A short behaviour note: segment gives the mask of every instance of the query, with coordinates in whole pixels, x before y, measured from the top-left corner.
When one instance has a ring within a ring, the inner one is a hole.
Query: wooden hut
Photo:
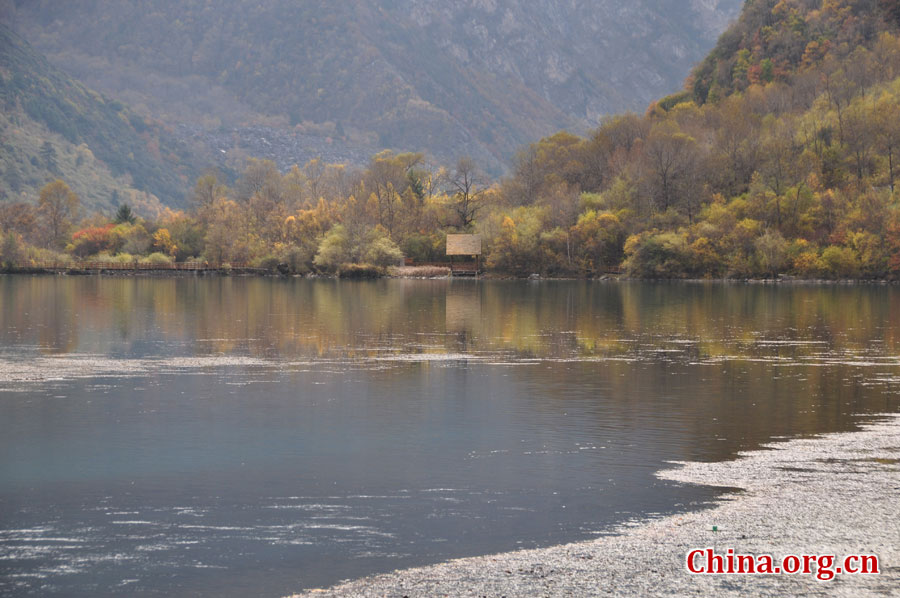
[[[471,275],[477,275],[480,270],[480,256],[482,253],[482,239],[480,234],[448,234],[446,240],[446,254],[450,259],[451,272],[454,274]],[[474,260],[455,262],[453,256],[461,256],[470,258],[474,258]]]

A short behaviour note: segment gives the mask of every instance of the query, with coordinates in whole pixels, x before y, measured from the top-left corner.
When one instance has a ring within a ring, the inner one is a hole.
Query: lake
[[[715,498],[719,490],[662,482],[653,475],[672,461],[730,459],[773,439],[851,429],[866,414],[898,410],[900,378],[900,290],[891,286],[545,281],[411,280],[350,281],[260,278],[147,278],[0,276],[0,594],[7,596],[277,596],[354,577],[453,558],[588,539],[641,519],[701,507]]]

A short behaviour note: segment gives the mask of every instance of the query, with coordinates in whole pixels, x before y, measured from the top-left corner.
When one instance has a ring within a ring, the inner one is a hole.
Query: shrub
[[[689,249],[683,236],[676,233],[646,233],[629,237],[625,244],[625,252],[626,258],[624,265],[629,275],[644,278],[664,278],[683,277],[688,273],[690,260]]]
[[[72,243],[66,248],[68,252],[78,257],[84,257],[106,251],[111,250],[114,239],[112,233],[114,225],[110,224],[102,227],[90,227],[80,230],[73,234],[72,239]]]
[[[318,251],[313,261],[316,267],[326,271],[337,271],[343,264],[354,263],[367,263],[382,268],[390,265],[399,264],[402,260],[403,254],[394,242],[381,230],[377,228],[366,235],[359,233],[354,234],[342,225],[335,225],[325,236],[319,246]]]
[[[89,261],[102,262],[113,262],[113,256],[106,252],[102,252],[92,256],[91,256]]]
[[[129,263],[133,263],[138,260],[132,255],[128,253],[120,253],[112,257],[112,261],[125,264]]]
[[[382,268],[392,265],[399,265],[403,260],[403,254],[399,248],[391,239],[386,236],[376,236],[366,245],[363,257],[366,262]]]
[[[780,233],[776,230],[767,230],[763,235],[759,237],[754,241],[754,245],[759,261],[761,267],[765,274],[777,275],[787,262],[788,254],[788,244]]]
[[[579,216],[576,224],[573,228],[576,244],[576,252],[579,256],[585,268],[590,271],[603,271],[611,266],[616,266],[621,262],[625,237],[625,231],[617,216],[608,212],[598,212],[594,210],[588,210]]]
[[[61,266],[69,266],[73,264],[74,260],[71,255],[63,253],[59,253],[50,249],[40,248],[29,246],[26,250],[26,260],[31,263],[55,264]]]
[[[127,253],[120,253],[115,255],[111,255],[108,253],[104,252],[89,258],[89,261],[96,262],[130,264],[135,262],[136,260],[133,256]]]
[[[847,277],[854,277],[858,276],[859,270],[859,258],[856,252],[851,248],[847,247],[829,246],[823,251],[821,259],[827,275],[840,278]]]
[[[23,243],[21,237],[16,233],[10,231],[1,238],[0,243],[0,267],[9,270],[21,265],[24,260]]]
[[[809,278],[820,276],[824,268],[823,264],[815,250],[806,250],[798,254],[793,260],[793,271],[798,275],[802,277]]]
[[[313,259],[314,253],[309,251],[309,246],[299,247],[290,245],[282,248],[278,253],[278,259],[280,263],[284,265],[289,273],[298,274],[303,274],[309,272],[312,268]]]
[[[440,261],[444,259],[444,247],[445,241],[440,235],[414,234],[406,238],[401,245],[403,254],[416,262],[425,262]]]
[[[327,233],[320,244],[318,251],[314,259],[315,266],[326,271],[333,271],[338,269],[341,264],[349,262],[350,258],[349,236],[344,226],[340,225],[336,225]]]
[[[710,239],[702,236],[694,240],[689,247],[689,251],[692,271],[696,274],[708,277],[713,276],[722,276],[726,266],[722,254],[717,248]]]
[[[865,276],[874,277],[883,276],[888,270],[888,263],[889,255],[882,238],[872,233],[859,231],[849,234],[849,242],[857,255],[860,272]]]
[[[144,255],[149,249],[154,241],[143,225],[139,224],[133,224],[123,223],[116,226],[112,231],[115,238],[114,246],[110,248],[123,251],[127,253]]]
[[[504,272],[522,275],[543,271],[546,263],[546,254],[540,242],[540,234],[543,223],[543,210],[528,206],[516,208],[508,214],[504,214],[498,233],[494,238],[485,262],[488,268]]]
[[[270,254],[260,257],[253,261],[253,266],[259,268],[273,272],[278,268],[280,261],[278,258]]]
[[[172,263],[172,258],[162,253],[158,252],[155,252],[144,258],[139,262],[143,264],[160,265],[167,265]]]

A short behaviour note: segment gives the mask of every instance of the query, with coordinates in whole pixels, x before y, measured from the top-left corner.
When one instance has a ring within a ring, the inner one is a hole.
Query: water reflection
[[[603,384],[611,400],[631,401],[664,387],[686,408],[710,413],[711,421],[741,418],[741,435],[729,434],[721,448],[732,451],[774,435],[837,428],[854,405],[866,402],[875,410],[892,406],[889,392],[896,387],[899,357],[896,321],[900,315],[900,296],[892,286],[783,286],[704,284],[488,281],[458,280],[392,280],[357,282],[323,280],[240,278],[171,278],[15,277],[0,277],[0,346],[8,359],[29,356],[95,355],[125,358],[248,356],[278,364],[292,360],[347,361],[355,367],[381,368],[396,364],[436,367],[445,359],[519,366],[537,360],[543,363],[538,381],[550,401],[572,395],[572,363],[581,363],[590,385]],[[692,422],[712,429],[721,424]]]
[[[652,475],[669,460],[724,460],[778,436],[850,429],[860,414],[898,409],[900,361],[896,335],[899,296],[893,287],[789,286],[444,280],[347,281],[243,278],[129,278],[0,276],[0,559],[9,575],[0,579],[0,594],[80,596],[150,595],[275,596],[348,577],[449,558],[589,537],[630,516],[683,509],[714,495],[707,489],[662,484]]]
[[[20,277],[0,276],[0,341],[4,347],[33,346],[47,354],[87,352],[139,357],[154,353],[148,342],[176,343],[182,355],[241,354],[270,358],[374,356],[383,352],[432,353],[507,353],[518,358],[631,357],[653,351],[692,360],[726,357],[796,359],[824,354],[897,355],[900,303],[894,287],[725,285],[570,282],[534,283],[507,281],[398,280],[370,282],[255,278],[169,279],[77,277]]]

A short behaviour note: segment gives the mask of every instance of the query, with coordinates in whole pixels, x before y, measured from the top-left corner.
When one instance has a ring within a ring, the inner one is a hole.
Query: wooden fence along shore
[[[199,272],[224,272],[228,271],[246,273],[265,273],[269,270],[242,263],[235,263],[228,265],[211,265],[205,262],[157,263],[88,261],[83,262],[35,262],[25,265],[18,266],[15,270],[29,272],[52,272],[56,273],[75,272],[93,272],[116,271],[122,272],[137,271],[176,271]]]

